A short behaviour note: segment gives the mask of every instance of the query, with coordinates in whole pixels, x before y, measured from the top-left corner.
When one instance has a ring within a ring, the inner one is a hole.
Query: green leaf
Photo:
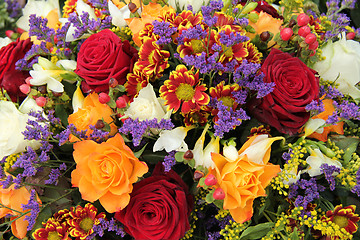
[[[60,74],[60,75],[63,79],[67,81],[76,82],[78,79],[78,75],[74,74],[76,73],[71,72],[67,72],[67,73]]]
[[[345,149],[345,152],[343,157],[344,161],[344,164],[347,165],[352,158],[352,155],[356,150],[359,142],[353,142],[349,147]]]
[[[206,196],[205,201],[208,203],[213,203],[215,199],[213,198],[213,194],[215,190],[215,189],[211,190]]]
[[[297,230],[297,228],[294,228],[293,232],[290,234],[290,239],[293,240],[299,240],[299,234]]]
[[[55,105],[55,113],[56,117],[60,118],[61,122],[67,126],[68,124],[68,120],[67,120],[69,115],[68,114],[63,106],[59,104]]]
[[[175,154],[175,158],[176,162],[183,162],[184,160],[183,155],[184,157],[185,152],[176,152]]]
[[[257,224],[259,225],[249,227],[241,234],[240,239],[241,240],[247,240],[260,239],[264,236],[274,227],[275,223],[271,222],[265,222],[267,223]]]
[[[202,177],[199,181],[199,186],[204,187],[205,185],[205,177]]]
[[[33,228],[32,232],[34,232],[36,229],[44,227],[42,225],[42,222],[46,222],[48,218],[49,219],[52,215],[52,212],[50,207],[48,206],[44,208],[43,208],[39,214],[36,219],[36,222]]]
[[[134,152],[135,157],[138,158],[139,158],[144,151],[147,145],[146,143],[145,146],[140,150],[136,152]]]
[[[193,159],[189,160],[191,161],[187,161],[187,164],[192,168],[196,167],[195,166],[195,160]]]

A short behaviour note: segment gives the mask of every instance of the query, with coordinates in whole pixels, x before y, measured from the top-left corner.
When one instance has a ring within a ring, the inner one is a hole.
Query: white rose
[[[151,84],[148,84],[146,87],[140,90],[138,95],[130,104],[129,108],[125,112],[125,117],[129,117],[133,119],[137,118],[141,121],[146,120],[150,120],[155,118],[159,120],[163,118],[170,118],[171,111],[166,112],[165,108],[163,104],[156,96]]]
[[[201,6],[206,6],[209,2],[209,0],[169,0],[168,3],[171,6],[175,9],[179,9],[180,11],[185,10],[187,10],[188,5],[191,5],[192,7],[193,12],[198,12],[201,8]]]
[[[326,59],[318,62],[314,65],[313,69],[317,71],[321,77],[325,80],[334,81],[339,84],[338,88],[341,93],[350,95],[354,99],[360,98],[360,90],[355,86],[360,80],[360,43],[352,40],[346,40],[344,35],[339,41],[335,42],[329,41],[326,45],[322,50],[322,54]]]
[[[25,129],[27,122],[29,118],[29,115],[20,112],[12,102],[6,101],[0,101],[0,155],[0,159],[6,156],[17,153],[26,151],[26,147],[31,146],[35,150],[40,147],[40,143],[36,141],[30,140],[24,140],[24,136],[22,133]]]

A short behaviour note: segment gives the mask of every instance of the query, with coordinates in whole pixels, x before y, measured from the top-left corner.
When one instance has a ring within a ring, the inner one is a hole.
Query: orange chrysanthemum
[[[249,41],[244,43],[244,47],[248,50],[248,55],[245,59],[249,62],[256,63],[260,64],[263,56],[263,54],[262,53],[258,51],[257,47],[252,43]]]
[[[95,208],[92,204],[88,203],[87,203],[84,208],[80,206],[70,208],[70,213],[69,213],[71,218],[69,220],[68,218],[69,231],[71,236],[76,238],[76,240],[83,240],[87,239],[87,237],[93,233],[94,233],[93,227],[100,224],[100,219],[105,219],[106,216],[104,212],[97,214],[97,208]]]
[[[47,240],[51,239],[64,240],[71,240],[70,236],[69,238],[68,228],[67,224],[63,224],[55,219],[56,218],[50,218],[45,222],[47,223],[42,223],[44,228],[40,228],[35,231],[32,236],[36,240]]]
[[[77,2],[79,0],[68,0],[64,3],[63,12],[63,18],[68,18],[71,13],[76,12],[76,8]],[[101,17],[101,11],[99,9],[95,8],[91,5],[89,1],[85,0],[84,1],[84,2],[94,8],[95,14],[97,17]]]
[[[164,105],[167,105],[169,109],[173,109],[175,112],[181,108],[181,112],[184,114],[194,111],[200,110],[201,106],[208,104],[211,98],[204,92],[208,89],[204,84],[200,84],[199,71],[194,74],[193,70],[189,70],[183,65],[177,65],[176,70],[171,72],[169,79],[164,82],[160,89],[160,96],[166,101]]]
[[[160,46],[156,43],[156,39],[152,38],[145,38],[143,44],[140,49],[139,54],[139,61],[135,64],[134,69],[141,72],[149,78],[157,78],[161,77],[164,70],[169,67],[168,58],[170,57],[170,53],[166,50],[162,50]]]
[[[230,108],[234,110],[237,108],[238,104],[232,94],[232,93],[236,92],[240,90],[240,88],[238,84],[227,85],[226,86],[224,81],[222,81],[215,87],[211,87],[209,91],[210,96],[215,99],[222,102],[223,105],[228,107],[229,110]],[[217,116],[219,110],[217,109],[213,109],[212,111],[212,115]],[[217,117],[215,118],[215,122],[217,121]]]
[[[135,68],[133,72],[134,73],[129,73],[127,76],[127,80],[124,86],[125,86],[127,93],[127,95],[131,98],[132,98],[136,97],[139,92],[142,88],[146,87],[149,82],[149,79],[139,71]]]
[[[173,24],[175,28],[176,26],[181,34],[182,29],[183,30],[185,30],[195,26],[196,25],[201,24],[203,18],[201,13],[193,14],[192,11],[186,10],[184,10],[175,17]]]
[[[199,124],[201,126],[205,126],[205,125],[208,121],[209,116],[211,111],[211,108],[207,106],[202,106],[200,110],[198,111],[190,111],[189,113],[183,114],[184,116],[184,123],[186,127],[191,126],[195,124]]]
[[[237,60],[238,64],[240,64],[242,60],[246,58],[247,57],[249,53],[247,48],[245,47],[245,43],[241,42],[233,45],[231,46],[226,46],[220,43],[219,38],[220,40],[220,38],[219,34],[217,38],[218,40],[218,44],[223,47],[221,52],[220,50],[220,57],[218,61],[219,62],[221,62],[225,67],[227,62],[228,63],[232,61],[233,59]],[[238,34],[240,33],[235,31],[228,25],[224,25],[226,26],[221,27],[218,32],[222,32],[226,34],[227,35],[234,34]]]
[[[346,207],[344,207],[341,205],[337,205],[333,211],[327,211],[326,213],[326,217],[328,217],[324,220],[328,222],[330,221],[336,224],[342,229],[346,231],[351,234],[355,233],[358,229],[358,225],[357,223],[360,219],[359,215],[355,213],[356,207],[355,205],[351,205]],[[336,239],[340,239],[338,238],[333,238]]]

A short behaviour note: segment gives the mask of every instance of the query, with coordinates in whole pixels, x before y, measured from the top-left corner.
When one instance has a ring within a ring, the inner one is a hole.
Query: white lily
[[[194,127],[177,127],[177,128],[170,130],[165,130],[160,133],[160,136],[155,143],[153,147],[153,152],[165,150],[167,152],[176,151],[185,152],[188,150],[188,146],[184,140],[187,135],[187,132],[193,128]]]
[[[306,161],[308,165],[309,165],[307,169],[303,170],[306,172],[312,177],[316,176],[321,175],[321,171],[320,166],[324,164],[328,164],[330,166],[335,166],[341,169],[342,165],[338,160],[334,160],[330,158],[325,155],[318,149],[314,149],[313,151],[312,149],[311,155],[307,157]]]
[[[296,167],[289,170],[286,170],[285,174],[283,175],[285,175],[287,179],[284,179],[283,182],[285,185],[290,185],[296,183],[300,178],[300,174],[301,176],[302,171],[299,171],[297,174],[298,167]],[[282,171],[284,171],[283,169]]]
[[[314,119],[310,118],[306,124],[304,125],[304,129],[305,133],[304,136],[306,137],[310,135],[315,132],[319,133],[321,134],[324,130],[324,128],[322,127],[326,122],[326,121],[320,118]]]
[[[223,148],[223,155],[228,159],[232,161],[234,161],[238,159],[239,157],[238,151],[234,145],[230,144],[229,145],[225,145]]]
[[[33,70],[29,71],[32,78],[30,81],[30,85],[39,86],[47,84],[47,88],[55,92],[64,92],[64,87],[61,82],[63,78],[61,74],[69,73],[70,74],[74,74],[72,71],[76,69],[76,61],[70,60],[60,60],[55,64],[45,58],[39,57],[37,63],[33,65]],[[67,79],[63,80],[71,81]]]
[[[84,96],[81,90],[80,85],[79,83],[77,87],[77,88],[73,95],[72,101],[72,105],[74,113],[78,111],[78,109],[83,107],[84,100]]]
[[[256,136],[256,137],[251,143],[239,156],[241,157],[247,154],[247,158],[251,161],[258,164],[264,164],[263,160],[266,154],[270,154],[269,153],[271,149],[271,146],[274,141],[284,139],[283,137],[275,137],[269,138],[267,134],[263,134]]]
[[[209,125],[207,125],[204,129],[201,135],[195,144],[193,151],[193,158],[195,161],[195,166],[203,166],[207,168],[214,167],[215,167],[215,165],[211,157],[211,153],[219,153],[220,145],[219,140],[220,142],[220,137],[212,137],[210,141],[204,150],[204,148],[205,136],[209,127]]]
[[[125,20],[125,19],[130,18],[131,11],[129,9],[128,5],[126,5],[120,9],[110,0],[108,2],[108,7],[110,14],[110,15],[112,18],[112,24],[120,28],[123,27],[125,27],[127,24]]]
[[[32,95],[31,94],[27,96],[21,104],[19,108],[19,111],[22,113],[27,114],[31,112],[32,111],[36,112],[41,111],[43,111],[43,108],[37,105],[37,104]]]
[[[25,6],[22,11],[23,11],[23,15],[20,17],[16,23],[17,26],[22,29],[26,31],[29,31],[30,27],[29,22],[30,15],[35,14],[42,17],[47,17],[50,12],[53,11],[57,13],[59,17],[60,15],[60,8],[58,0],[28,0],[27,4]]]
[[[0,49],[3,47],[8,45],[8,44],[12,42],[10,38],[6,37],[4,38],[0,38]]]

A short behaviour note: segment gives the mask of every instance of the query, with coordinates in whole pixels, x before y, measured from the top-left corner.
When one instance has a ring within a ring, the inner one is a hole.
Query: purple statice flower
[[[330,14],[335,13],[338,9],[339,11],[339,8],[340,0],[330,0],[326,2],[326,5],[328,13]]]
[[[168,44],[172,42],[172,38],[171,37],[177,30],[177,28],[175,27],[171,27],[169,22],[155,20],[152,22],[153,28],[153,33],[160,36],[160,39],[155,42],[159,45],[164,44]]]
[[[324,86],[320,86],[320,96],[327,95],[324,97],[331,99],[338,98],[342,98],[343,96],[343,94],[335,87],[330,86],[325,89],[325,87]]]
[[[106,219],[100,218],[99,221],[100,223],[93,226],[94,233],[86,237],[88,238],[85,239],[90,240],[95,238],[95,236],[103,237],[104,233],[107,229],[109,225],[109,223]]]
[[[33,227],[36,222],[36,219],[38,215],[40,212],[40,204],[37,202],[36,197],[36,191],[33,189],[32,188],[30,198],[27,204],[22,204],[22,208],[25,212],[25,210],[30,210],[30,215],[26,215],[25,218],[25,220],[29,222],[29,224],[27,228],[27,231],[31,231]]]
[[[261,67],[261,65],[256,63],[248,62],[245,58],[236,70],[234,74],[234,77],[235,81],[241,81],[239,80],[246,81],[250,81],[250,79],[254,78],[256,74]]]
[[[9,14],[10,19],[11,18],[15,18],[20,17],[20,16],[22,12],[22,8],[19,2],[14,0],[5,0],[6,5],[6,9]]]
[[[35,14],[31,14],[29,17],[29,27],[30,25],[29,32],[29,36],[36,36],[38,40],[44,40],[48,42],[54,43],[54,40],[55,30],[51,28],[47,27],[48,20],[45,18],[40,17],[42,16],[37,17]]]
[[[356,173],[356,184],[351,190],[351,192],[356,194],[358,194],[356,195],[360,197],[360,168],[359,168]]]
[[[333,191],[335,190],[335,184],[336,184],[335,180],[335,176],[339,173],[341,169],[335,166],[326,164],[322,164],[320,167],[320,172],[324,174],[326,179],[330,185],[330,190]]]
[[[49,175],[49,179],[45,180],[45,184],[50,184],[48,185],[52,184],[57,185],[58,183],[58,179],[61,175],[60,169],[58,168],[54,168],[56,169],[51,169],[51,171]]]
[[[64,171],[67,169],[67,165],[64,163],[62,163],[61,165],[60,163],[59,170]]]
[[[211,240],[217,240],[221,238],[221,236],[219,232],[213,232],[215,233],[210,232],[207,232],[207,234],[208,238],[206,239]]]
[[[5,173],[3,168],[0,164],[0,179],[1,179],[5,178]],[[4,157],[5,159],[8,157]]]
[[[104,10],[108,9],[108,2],[105,0],[88,0],[88,1],[93,7]]]
[[[91,125],[89,127],[90,130],[93,130],[91,134],[90,134],[88,138],[94,141],[98,142],[102,142],[109,138],[109,132],[105,131],[101,129],[97,129],[95,126]]]
[[[24,58],[18,60],[15,65],[16,66],[15,69],[17,70],[21,70],[32,69],[33,64],[37,63],[38,61],[38,55],[45,55],[50,54],[50,53],[49,49],[47,49],[45,40],[44,42],[43,40],[39,45],[35,44],[33,44],[29,51],[25,54]]]
[[[114,218],[111,218],[109,222],[108,229],[106,230],[110,231],[114,231],[116,235],[121,235],[119,236],[124,237],[126,234],[124,230],[118,223]]]
[[[7,179],[1,180],[0,181],[0,182],[2,186],[3,189],[7,189],[12,183],[13,179],[12,175],[9,175],[5,178]]]
[[[320,192],[324,191],[325,187],[316,183],[316,179],[314,178],[309,179],[311,180],[302,179],[291,185],[290,184],[289,193],[289,198],[293,198],[295,199],[294,203],[295,207],[300,207],[301,205],[305,209],[307,208],[308,204],[312,202],[316,199],[320,199]],[[301,193],[298,192],[301,191]]]
[[[221,44],[225,45],[226,47],[230,47],[239,43],[248,41],[249,39],[250,38],[238,32],[231,32],[230,34],[226,34],[226,32],[225,31],[221,31],[219,34],[220,38],[219,40]]]
[[[292,156],[291,158],[291,155],[293,151],[291,148],[287,151],[289,152],[285,152],[282,154],[282,158],[285,160],[286,164],[290,159],[291,161]]]
[[[246,99],[248,95],[248,90],[242,89],[241,90],[234,92],[232,92],[232,95],[237,103],[241,105],[245,104],[246,103]]]
[[[326,119],[326,124],[334,125],[335,124],[340,121],[337,111],[334,111],[332,115],[329,115],[327,121]]]
[[[64,144],[68,141],[69,137],[71,134],[72,133],[71,128],[72,128],[76,127],[72,124],[69,124],[65,130],[64,130],[60,133],[54,136],[55,139],[58,139],[59,143],[59,147],[60,146]]]
[[[305,110],[309,112],[310,111],[314,114],[312,115],[316,115],[324,111],[325,111],[323,102],[320,100],[312,100],[309,104],[305,106]]]
[[[170,152],[164,157],[164,161],[162,163],[164,167],[164,172],[169,172],[171,170],[172,166],[174,166],[176,164],[175,155],[176,151],[172,151]]]
[[[13,179],[13,183],[15,184],[15,187],[13,188],[18,189],[22,186],[21,185],[23,178],[21,174],[19,174]]]
[[[187,10],[193,12],[193,8],[189,3],[187,6]]]
[[[340,104],[334,101],[333,103],[339,114],[339,118],[340,117],[347,120],[353,119],[358,120],[360,120],[360,107],[354,103],[348,101],[344,101]]]
[[[184,39],[195,39],[199,40],[204,39],[208,36],[208,32],[199,25],[196,25],[188,29],[182,30],[178,37],[177,38],[178,44],[184,44]]]
[[[354,9],[355,7],[355,5],[357,1],[355,0],[343,0],[341,3],[341,8],[347,9],[346,8],[350,9]]]
[[[246,18],[235,18],[235,22],[234,20],[235,24],[236,24],[244,28],[249,24],[249,20]],[[238,9],[237,7],[236,9]]]
[[[124,122],[122,127],[119,130],[119,132],[125,134],[129,134],[132,136],[133,140],[133,145],[135,146],[139,146],[141,141],[144,135],[149,135],[149,129],[169,130],[173,128],[174,126],[170,119],[162,119],[158,122],[159,121],[155,118],[151,120],[149,120],[139,121],[139,118],[135,119],[127,118]]]
[[[217,108],[219,112],[217,114],[218,120],[215,122],[214,127],[215,131],[214,135],[219,137],[222,138],[224,134],[232,130],[237,126],[241,125],[243,119],[244,120],[249,120],[250,118],[243,109],[234,110],[222,104],[222,101],[218,101],[213,99],[212,101],[217,101],[216,104],[216,108]]]

